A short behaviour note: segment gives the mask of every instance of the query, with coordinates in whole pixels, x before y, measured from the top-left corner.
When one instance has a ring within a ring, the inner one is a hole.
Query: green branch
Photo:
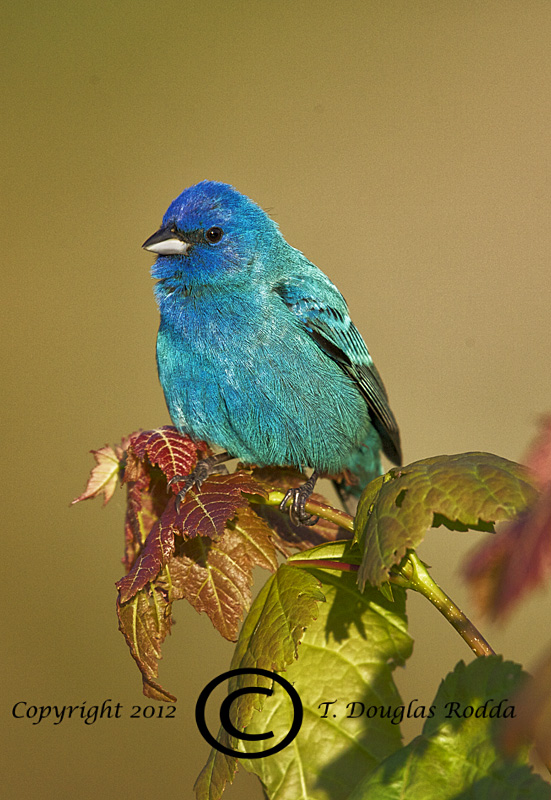
[[[418,592],[431,602],[438,611],[446,618],[477,656],[491,655],[495,652],[474,625],[445,593],[431,577],[426,567],[413,550],[408,550],[404,559],[400,565],[393,568],[389,576],[389,582]],[[305,507],[306,511],[338,525],[352,534],[354,530],[354,521],[351,515],[326,504],[310,500]],[[359,565],[337,560],[304,558],[304,559],[294,557],[292,561],[293,566],[335,569],[342,571],[358,571]],[[274,490],[269,492],[268,498],[258,499],[252,497],[253,501],[277,507],[284,498],[284,491]]]
[[[429,600],[457,631],[477,656],[482,656],[495,654],[495,652],[473,624],[466,616],[445,593],[431,577],[425,565],[413,550],[408,550],[405,558],[399,566],[395,568],[396,572],[391,574],[390,581],[396,584],[417,591]]]
[[[312,515],[321,517],[326,520],[332,522],[345,529],[353,533],[353,517],[346,512],[335,508],[327,504],[314,501],[310,499],[305,505],[305,510]],[[251,501],[273,506],[279,506],[284,499],[285,493],[275,489],[269,492],[268,498],[251,497]]]

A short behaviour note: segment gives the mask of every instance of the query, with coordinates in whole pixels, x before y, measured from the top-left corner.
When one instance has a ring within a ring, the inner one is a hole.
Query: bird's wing
[[[303,278],[295,276],[284,280],[275,287],[276,292],[291,312],[296,315],[303,327],[322,350],[337,363],[356,384],[367,402],[373,424],[380,436],[384,453],[393,463],[400,464],[402,459],[398,425],[389,405],[386,390],[362,337],[350,318],[345,300],[328,278],[321,274],[314,279],[310,276]]]

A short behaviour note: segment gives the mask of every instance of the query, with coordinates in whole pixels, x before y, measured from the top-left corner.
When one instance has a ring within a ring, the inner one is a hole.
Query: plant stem
[[[293,566],[312,568],[333,569],[345,572],[357,572],[360,567],[356,564],[351,564],[343,561],[339,561],[322,559],[304,559],[294,558],[292,562]]]
[[[445,593],[431,577],[426,567],[413,550],[408,550],[405,558],[399,567],[395,567],[389,576],[389,582],[418,592],[428,599],[456,630],[478,657],[496,653],[474,625]],[[310,500],[305,507],[308,512],[328,520],[353,533],[353,518],[348,514],[323,503]],[[359,566],[342,562],[306,559],[303,561],[295,560],[293,565],[308,567],[322,567],[347,571],[357,571]],[[269,492],[269,496],[259,502],[275,506],[280,504],[284,496],[282,491],[274,490]]]
[[[415,590],[427,598],[458,632],[477,656],[483,656],[495,654],[495,652],[473,624],[433,580],[426,567],[413,550],[409,550],[397,573],[389,575],[391,582]]]
[[[353,533],[353,517],[346,512],[335,508],[329,505],[312,500],[309,500],[305,506],[305,510],[309,513],[335,523],[339,526]],[[263,498],[260,502],[268,505],[277,506],[283,501],[284,496],[284,492],[277,490],[269,491],[269,495],[267,499]]]

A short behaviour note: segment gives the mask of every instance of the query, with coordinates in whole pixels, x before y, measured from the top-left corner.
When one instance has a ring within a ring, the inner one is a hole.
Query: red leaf
[[[470,583],[481,610],[495,619],[504,619],[526,592],[543,583],[551,572],[551,414],[540,419],[540,431],[530,446],[525,461],[533,471],[542,492],[530,508],[505,527],[498,534],[478,548],[469,556],[463,568],[466,580]]]
[[[551,414],[541,416],[539,423],[540,429],[538,434],[530,446],[524,462],[528,467],[534,471],[538,482],[542,488],[551,482]]]
[[[125,476],[128,480],[127,533],[126,563],[130,571],[117,584],[120,593],[119,604],[122,609],[155,581],[160,588],[166,581],[160,570],[168,564],[171,585],[170,600],[186,597],[199,611],[205,611],[225,638],[235,639],[243,610],[249,607],[253,565],[273,570],[277,567],[277,559],[271,539],[271,528],[253,512],[243,494],[264,495],[265,491],[249,473],[243,471],[229,475],[214,476],[205,481],[200,492],[190,491],[180,513],[176,512],[175,497],[166,495],[166,480],[150,475],[147,462],[139,459],[134,449],[129,448]],[[178,557],[173,557],[176,536],[202,540],[197,545],[189,546],[178,538]],[[214,545],[209,537],[209,533],[222,539]],[[138,610],[143,609],[143,600],[139,600]]]
[[[551,487],[540,497],[533,507],[472,553],[469,557],[463,569],[466,580],[470,583],[479,606],[483,612],[495,619],[504,619],[526,592],[543,583],[551,571]]]
[[[96,465],[92,470],[85,489],[83,493],[73,500],[71,504],[74,504],[83,500],[93,498],[103,492],[104,496],[103,506],[110,500],[115,490],[117,483],[123,451],[127,441],[126,439],[121,445],[114,448],[108,445],[98,450],[89,451],[94,455]]]
[[[248,473],[243,471],[239,471],[229,475],[215,475],[208,478],[203,484],[200,491],[190,490],[180,508],[178,516],[178,526],[186,537],[205,536],[218,539],[224,532],[225,526],[228,520],[235,516],[238,510],[248,505],[248,501],[244,498],[242,494],[250,494],[266,496],[266,492],[262,485]]]
[[[266,524],[249,506],[245,506],[229,524],[224,535],[215,541],[207,537],[195,537],[178,545],[174,556],[168,564],[174,601],[185,597],[198,612],[205,612],[222,635],[233,642],[237,637],[238,627],[244,613],[250,606],[251,599],[252,569],[256,565],[274,572],[277,568],[277,554],[271,539],[272,532]]]
[[[198,451],[208,451],[207,445],[203,442],[195,443],[188,437],[181,434],[173,426],[164,426],[157,429],[141,432],[133,436],[130,443],[131,447],[140,460],[144,460],[146,455],[152,465],[159,466],[169,482],[176,475],[189,475],[196,465]],[[174,492],[178,491],[174,486]]]
[[[123,484],[126,483],[138,484],[140,488],[147,488],[149,484],[149,472],[144,461],[136,455],[130,445],[126,452],[126,456],[124,465],[124,469],[121,481]]]
[[[198,612],[206,612],[215,627],[226,639],[233,641],[237,640],[238,627],[245,609],[249,608],[251,600],[252,571],[247,560],[243,560],[243,548],[238,536],[229,533],[216,541],[203,537],[199,537],[184,542],[168,565],[172,583],[175,600],[185,597]]]
[[[175,498],[171,497],[168,505],[160,519],[154,523],[149,532],[145,545],[134,562],[128,574],[118,581],[116,585],[120,592],[120,599],[122,603],[127,602],[140,590],[156,578],[162,568],[168,561],[174,551],[174,540],[176,515]]]
[[[147,462],[143,463],[137,457],[130,448],[127,452],[126,465],[122,481],[127,483],[127,505],[125,521],[125,555],[123,562],[127,571],[131,569],[136,558],[142,550],[151,530],[166,508],[170,496],[167,492],[167,485],[163,474],[157,473],[152,477],[148,470]]]
[[[275,531],[248,505],[241,509],[233,520],[229,521],[227,527],[230,531],[234,531],[241,539],[244,550],[244,556],[251,566],[257,566],[273,572],[277,569],[278,565],[277,555],[273,540]]]
[[[158,661],[161,657],[160,647],[171,627],[171,604],[156,586],[139,591],[128,603],[117,602],[117,611],[119,618],[119,627],[142,674],[144,695],[153,699],[164,701],[176,701],[175,697],[164,690],[156,680],[158,672]]]

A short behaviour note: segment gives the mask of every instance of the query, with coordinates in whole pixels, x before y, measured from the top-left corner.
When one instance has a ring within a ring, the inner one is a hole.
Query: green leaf
[[[379,484],[375,481],[368,485],[360,501],[355,521],[355,540],[362,544],[364,553],[358,576],[358,584],[362,589],[367,581],[375,587],[386,581],[391,567],[400,562],[408,548],[415,549],[423,539],[426,530],[432,526],[444,523],[447,527],[457,530],[477,529],[488,530],[494,522],[513,518],[533,502],[537,494],[530,471],[516,463],[488,453],[475,452],[448,456],[439,456],[415,462],[408,466],[390,471]]]
[[[231,669],[260,667],[268,670],[281,672],[297,657],[299,644],[305,629],[318,614],[318,603],[325,599],[319,588],[318,580],[305,571],[282,565],[266,583],[254,602],[242,628],[231,664]],[[194,787],[198,800],[215,800],[221,797],[227,780],[231,782],[237,768],[237,759],[213,749],[205,766],[199,776]],[[248,726],[255,710],[262,710],[265,695],[253,693],[242,695],[231,705],[231,722],[241,731]],[[268,687],[273,682],[262,676],[237,676],[229,681],[228,693],[246,687]],[[236,741],[221,728],[217,740],[225,746],[236,750]]]
[[[361,556],[358,548],[352,549],[352,542],[349,540],[336,540],[338,541],[324,543],[292,555],[287,559],[288,563],[310,561],[317,561],[321,560],[334,561],[341,560],[344,562],[352,564],[359,564]]]
[[[497,725],[507,721],[515,709],[510,704],[513,693],[524,678],[520,665],[504,661],[500,655],[476,659],[466,667],[462,660],[441,684],[431,707],[434,716],[427,719],[421,735],[385,760],[371,775],[367,776],[350,796],[349,800],[442,800],[503,800],[550,800],[551,787],[533,773],[525,763],[505,761],[498,752],[494,741]]]
[[[299,659],[287,669],[285,676],[299,693],[304,709],[304,718],[301,730],[295,740],[281,751],[271,756],[243,762],[245,767],[260,777],[270,800],[340,800],[348,797],[352,789],[365,774],[372,770],[401,744],[400,723],[402,702],[392,678],[392,670],[411,654],[412,643],[406,629],[405,592],[399,588],[395,590],[396,602],[391,604],[374,588],[360,594],[352,574],[313,570],[321,581],[326,600],[315,623],[309,626],[301,643]],[[256,733],[272,730],[279,742],[291,727],[293,711],[289,696],[276,684],[273,695],[266,699],[262,713],[253,717],[246,733]],[[266,742],[241,742],[241,749],[252,752],[266,748]],[[371,720],[367,716],[368,708],[378,710]],[[381,716],[381,706],[384,714],[398,714],[390,718]]]

